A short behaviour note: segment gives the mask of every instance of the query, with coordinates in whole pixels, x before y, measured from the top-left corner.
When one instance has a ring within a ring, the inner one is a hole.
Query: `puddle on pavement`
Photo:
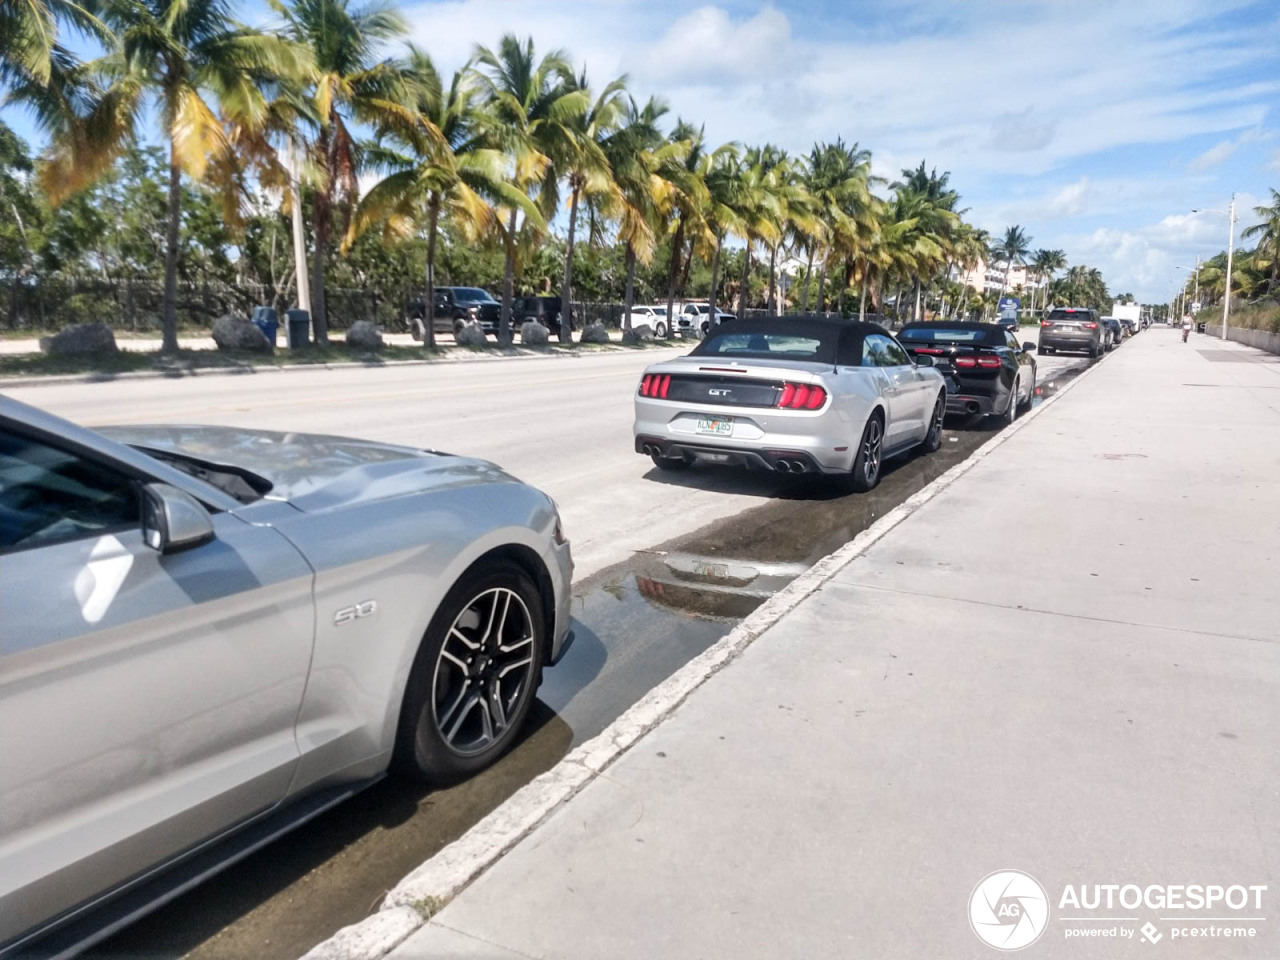
[[[572,608],[576,641],[561,663],[547,672],[521,742],[492,768],[452,788],[434,790],[392,778],[381,782],[95,948],[97,957],[189,957],[193,960],[293,960],[339,928],[368,915],[390,887],[580,743],[596,735],[637,700],[731,630],[735,624],[823,556],[836,549],[996,435],[992,428],[949,421],[941,451],[929,456],[905,456],[888,462],[881,484],[871,494],[851,494],[822,478],[758,475],[737,480],[770,498],[764,504],[642,553],[575,586]],[[723,481],[721,469],[697,467],[683,475],[683,482],[713,488]],[[1081,371],[1076,367],[1040,384],[1034,403],[1040,404]]]

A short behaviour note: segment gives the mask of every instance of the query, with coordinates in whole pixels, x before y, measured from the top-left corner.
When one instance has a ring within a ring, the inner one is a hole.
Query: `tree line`
[[[539,54],[532,40],[507,35],[492,49],[478,45],[466,66],[446,77],[427,52],[406,42],[407,24],[392,5],[355,6],[347,0],[270,0],[276,22],[266,31],[239,24],[226,0],[30,0],[0,7],[0,82],[36,119],[49,144],[36,159],[9,129],[0,127],[0,188],[16,222],[0,229],[0,264],[15,287],[35,274],[156,276],[162,289],[161,318],[165,350],[175,350],[179,278],[208,277],[260,287],[278,298],[308,285],[315,336],[325,341],[334,286],[425,287],[428,314],[437,277],[501,290],[500,341],[509,343],[515,294],[557,292],[568,312],[581,293],[623,300],[625,324],[637,296],[673,302],[690,292],[739,308],[898,315],[988,316],[1007,288],[1013,265],[1027,266],[1033,310],[1057,301],[1108,309],[1111,297],[1098,269],[1068,264],[1061,250],[1035,250],[1019,225],[994,238],[969,222],[948,174],[922,162],[890,183],[872,173],[870,150],[838,137],[797,156],[773,145],[710,144],[701,126],[670,114],[661,98],[636,99],[625,76],[598,85],[561,50]],[[958,280],[984,262],[1004,271],[1000,290],[976,290]],[[83,61],[64,43],[70,31],[88,38],[100,55]],[[139,132],[158,116],[164,144],[147,147]],[[309,267],[297,275],[294,210]]]

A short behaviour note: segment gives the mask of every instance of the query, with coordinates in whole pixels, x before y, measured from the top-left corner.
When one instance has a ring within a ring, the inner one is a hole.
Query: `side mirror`
[[[171,554],[204,544],[214,539],[215,533],[210,515],[194,497],[171,485],[163,483],[151,483],[143,487],[143,515],[142,530],[144,542],[153,549],[163,554]]]
[[[1022,343],[1022,349],[1027,352],[1033,352],[1037,350],[1037,346],[1035,343],[1028,341]]]
[[[935,365],[934,357],[927,355],[919,355],[914,358],[915,364],[922,367],[934,367]]]

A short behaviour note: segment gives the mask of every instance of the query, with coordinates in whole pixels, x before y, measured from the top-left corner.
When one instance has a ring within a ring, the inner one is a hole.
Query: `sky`
[[[872,150],[874,171],[891,180],[921,161],[949,173],[971,221],[995,234],[1019,223],[1038,247],[1065,249],[1070,262],[1100,267],[1113,292],[1130,292],[1146,303],[1168,300],[1184,275],[1178,269],[1226,248],[1227,216],[1189,213],[1194,208],[1223,208],[1237,192],[1243,229],[1280,178],[1280,60],[1275,49],[1280,6],[1275,0],[806,0],[696,2],[674,0],[428,0],[404,6],[413,36],[446,69],[462,65],[475,41],[493,46],[504,31],[533,36],[538,50],[564,49],[599,84],[625,72],[638,99],[661,94],[677,115],[704,124],[709,141],[771,142],[797,153],[838,135]]]
[[[533,36],[538,51],[562,50],[598,86],[624,73],[638,101],[655,94],[668,100],[672,114],[704,125],[709,142],[771,143],[806,154],[815,142],[842,137],[872,151],[874,172],[891,181],[921,161],[949,174],[970,220],[994,235],[1021,224],[1036,248],[1061,248],[1072,263],[1099,267],[1114,293],[1131,292],[1145,303],[1170,300],[1187,267],[1226,248],[1226,214],[1191,214],[1193,208],[1225,210],[1234,191],[1241,218],[1236,234],[1257,219],[1251,211],[1280,186],[1280,59],[1275,53],[1280,4],[1275,0],[726,0],[702,4],[694,0],[400,0],[413,39],[447,71],[463,66],[477,42],[493,47],[504,32]],[[261,25],[271,19],[265,3],[239,3],[241,18]],[[31,125],[5,111],[5,118],[29,136]]]

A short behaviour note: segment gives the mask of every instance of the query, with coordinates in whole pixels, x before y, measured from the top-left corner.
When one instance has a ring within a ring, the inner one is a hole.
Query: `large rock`
[[[275,348],[263,332],[246,317],[229,314],[218,318],[213,322],[211,336],[220,351],[245,351],[269,353]]]
[[[583,343],[608,344],[610,340],[607,330],[602,321],[594,321],[586,326],[581,335],[580,341]]]
[[[546,345],[549,340],[549,328],[536,321],[526,321],[521,327],[520,335],[522,343],[526,345]]]
[[[641,323],[632,325],[632,333],[634,341],[643,342],[652,342],[655,338],[653,329],[648,323]]]
[[[376,325],[369,321],[357,321],[351,325],[346,334],[346,342],[349,347],[370,350],[378,350],[384,348],[384,342],[381,333]]]
[[[458,345],[465,346],[483,346],[486,342],[486,335],[483,328],[479,322],[472,320],[464,323],[457,331],[455,335],[455,340]]]
[[[53,355],[79,355],[117,352],[118,348],[111,329],[105,323],[91,323],[68,326],[54,336],[40,339],[39,346],[42,352]]]

